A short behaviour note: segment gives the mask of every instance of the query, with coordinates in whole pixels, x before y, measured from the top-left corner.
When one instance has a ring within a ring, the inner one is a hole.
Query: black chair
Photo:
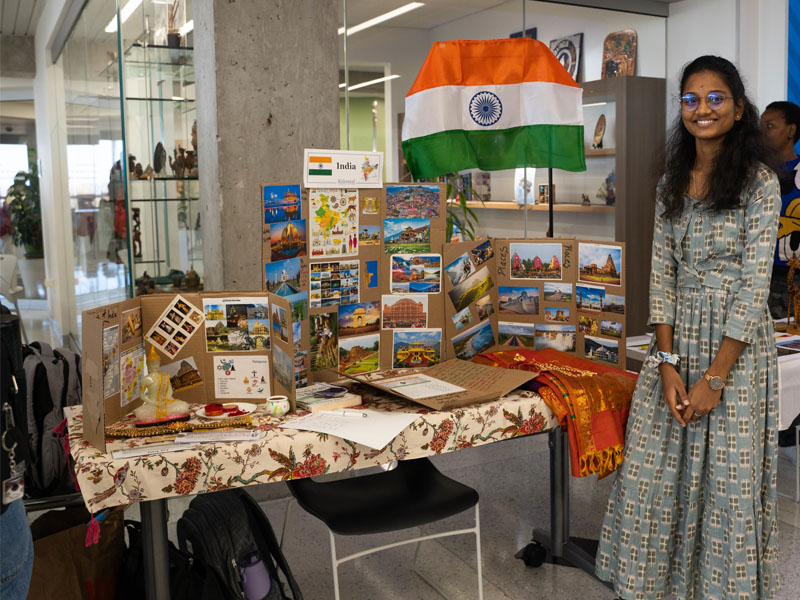
[[[302,508],[325,523],[329,530],[333,571],[335,598],[339,600],[338,566],[345,562],[379,551],[411,543],[442,537],[464,534],[476,534],[478,597],[483,600],[478,497],[477,491],[445,476],[426,458],[400,461],[394,469],[374,474],[326,482],[317,482],[310,479],[287,480],[289,490]],[[334,534],[343,535],[362,535],[402,530],[428,524],[460,513],[475,506],[475,526],[471,528],[420,536],[410,539],[380,546],[339,558],[336,553]],[[288,507],[281,542],[284,540],[288,512]]]

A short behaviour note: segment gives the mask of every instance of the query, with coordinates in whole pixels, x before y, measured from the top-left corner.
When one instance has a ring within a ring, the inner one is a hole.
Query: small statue
[[[142,378],[142,385],[140,386],[141,396],[144,402],[141,406],[134,411],[139,424],[152,424],[189,419],[189,403],[174,398],[169,375],[160,373],[161,358],[155,348],[151,344],[147,359],[148,374]]]
[[[154,177],[155,173],[153,168],[149,163],[148,165],[144,170],[144,178],[148,179],[152,179]]]
[[[141,219],[140,208],[133,208],[132,211],[133,239],[133,250],[135,258],[142,258],[141,233]]]
[[[197,123],[196,119],[193,123],[191,131],[191,143],[194,150],[196,156],[198,148],[197,127]]]
[[[136,177],[140,179],[144,178],[144,172],[141,163],[136,163],[134,170]]]
[[[792,257],[788,260],[787,265],[789,268],[787,276],[787,289],[789,300],[787,314],[787,333],[796,334],[800,333],[800,328],[797,320],[800,309],[800,290],[795,282],[795,272],[800,266],[800,259],[793,253]],[[792,316],[794,316],[794,325],[792,322]]]
[[[190,267],[186,274],[184,279],[186,290],[192,292],[197,291],[200,287],[200,278],[197,272],[191,267]]]
[[[129,154],[128,159],[128,167],[129,173],[135,173],[136,159],[135,155]]]
[[[172,157],[168,157],[170,167],[173,171],[173,175],[178,178],[183,178],[185,173],[186,166],[185,151],[181,146],[177,149],[173,150],[174,162]]]
[[[190,175],[193,168],[194,170],[195,165],[194,152],[190,150],[187,150],[186,153],[185,166]]]
[[[139,296],[144,295],[155,292],[155,282],[149,275],[146,270],[142,276],[137,282],[136,289],[136,295]]]
[[[584,193],[584,194],[581,195],[582,201],[582,205],[585,206],[590,206],[591,202],[588,195]]]

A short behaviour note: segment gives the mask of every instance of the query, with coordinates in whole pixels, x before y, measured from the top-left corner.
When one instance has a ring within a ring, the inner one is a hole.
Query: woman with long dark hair
[[[766,305],[781,201],[772,150],[760,129],[758,113],[746,95],[742,80],[734,65],[721,57],[700,56],[685,67],[680,82],[680,114],[669,138],[664,173],[657,190],[650,290],[650,324],[656,331],[633,397],[622,466],[610,495],[596,562],[597,576],[612,582],[623,600],[658,599],[670,594],[685,600],[732,600],[773,598],[778,587],[776,502],[778,375],[772,321]]]

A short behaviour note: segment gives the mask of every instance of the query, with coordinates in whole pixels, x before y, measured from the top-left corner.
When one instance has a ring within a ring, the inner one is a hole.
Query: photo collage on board
[[[498,330],[498,315],[495,309],[497,304],[496,261],[494,245],[489,239],[476,241],[448,244],[445,249],[444,283],[446,292],[445,304],[447,341],[447,357],[468,360],[477,354],[487,350],[496,344]]]
[[[446,215],[443,188],[440,184],[388,184],[382,188],[344,189],[306,189],[298,185],[264,185],[262,189],[265,217],[263,253],[265,290],[288,298],[307,293],[305,325],[296,320],[296,314],[290,315],[295,343],[293,360],[296,384],[337,379],[340,373],[357,374],[388,368],[400,361],[412,366],[434,365],[441,360],[442,316],[440,309],[430,316],[429,298],[443,293],[441,254],[430,249],[443,247]],[[282,355],[275,365],[284,368],[288,362]],[[275,313],[272,324],[281,323],[281,315]],[[280,230],[271,227],[273,222],[282,223]]]

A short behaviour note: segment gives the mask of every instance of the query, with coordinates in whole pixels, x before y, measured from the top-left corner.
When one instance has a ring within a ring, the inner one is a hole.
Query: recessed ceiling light
[[[348,27],[347,34],[348,36],[366,29],[416,9],[425,5],[421,2],[411,2],[394,10],[374,18],[370,19],[352,27]],[[344,27],[340,27],[337,34],[341,35],[344,34]]]
[[[391,75],[367,81],[352,85],[347,90],[350,91],[361,88],[389,80],[398,78],[401,76],[397,74]],[[345,88],[345,83],[340,83],[338,88]]]

